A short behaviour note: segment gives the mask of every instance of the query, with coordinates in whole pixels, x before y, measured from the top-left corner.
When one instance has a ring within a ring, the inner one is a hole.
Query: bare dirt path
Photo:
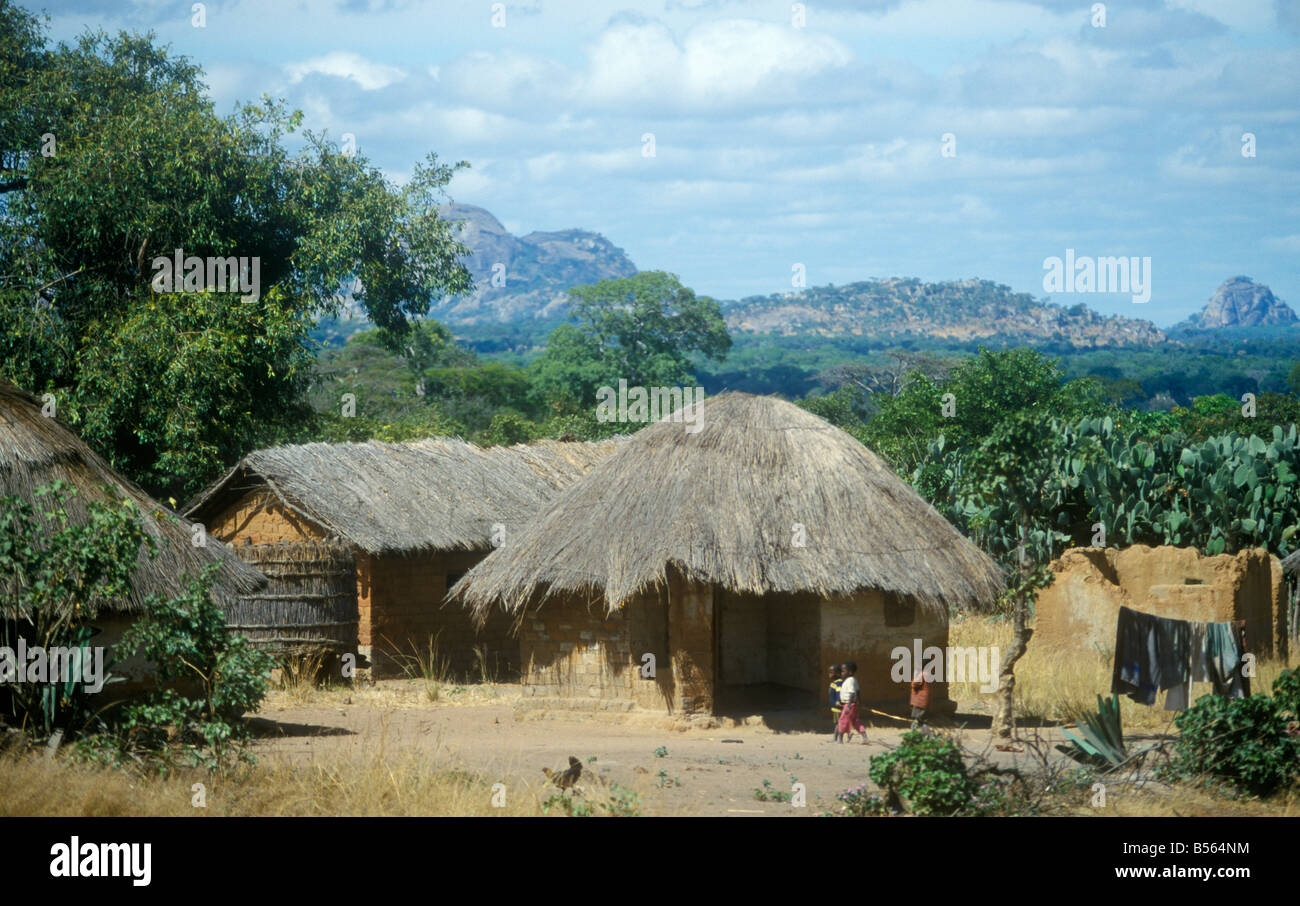
[[[257,744],[259,758],[301,764],[342,764],[412,758],[428,762],[430,769],[460,768],[506,784],[507,790],[547,789],[541,768],[563,769],[571,755],[582,761],[584,768],[637,793],[642,815],[814,815],[838,808],[837,793],[868,783],[868,758],[896,745],[907,726],[871,728],[867,740],[834,745],[829,732],[776,732],[760,724],[680,731],[652,718],[619,723],[594,719],[553,718],[515,720],[512,687],[464,689],[437,702],[423,700],[417,685],[396,681],[376,690],[319,693],[300,703],[280,694],[271,696],[258,716],[263,737]],[[804,785],[806,805],[801,808],[775,797],[760,801],[755,791],[793,794],[796,782]],[[963,744],[979,751],[988,743],[988,730],[965,731]],[[1014,762],[1016,755],[997,753],[998,761]]]

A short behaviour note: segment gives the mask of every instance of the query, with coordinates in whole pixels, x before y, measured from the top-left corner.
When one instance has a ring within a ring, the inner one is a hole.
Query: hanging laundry
[[[1181,683],[1170,687],[1166,695],[1165,710],[1183,710],[1190,704],[1191,698],[1192,682],[1209,682],[1205,643],[1206,623],[1187,621],[1188,635],[1189,662],[1185,680]]]
[[[1249,695],[1249,679],[1241,673],[1245,653],[1244,622],[1205,623],[1165,618],[1121,607],[1118,615],[1112,693],[1124,694],[1140,704],[1154,705],[1158,691],[1166,691],[1165,710],[1182,710],[1190,705],[1192,682],[1211,682],[1215,694],[1237,697]]]
[[[1215,694],[1238,698],[1249,695],[1249,679],[1242,674],[1244,647],[1243,627],[1241,623],[1218,622],[1206,624],[1205,654],[1209,677]]]
[[[1159,666],[1156,617],[1121,606],[1118,616],[1114,666],[1111,691],[1128,695],[1132,700],[1149,705],[1154,703],[1159,684]]]

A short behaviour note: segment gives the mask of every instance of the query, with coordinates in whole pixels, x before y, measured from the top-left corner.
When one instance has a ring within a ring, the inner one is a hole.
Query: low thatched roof
[[[6,381],[0,379],[0,496],[13,495],[31,502],[35,488],[60,480],[78,492],[66,505],[73,524],[85,519],[89,502],[128,499],[139,509],[144,529],[157,541],[157,555],[150,560],[142,548],[129,597],[116,609],[121,612],[141,612],[146,597],[156,592],[171,597],[182,592],[188,578],[196,577],[203,568],[215,562],[221,564],[213,589],[213,599],[226,608],[240,595],[256,591],[267,584],[264,576],[238,559],[215,539],[208,537],[204,548],[192,545],[191,525],[114,471],[82,441],[56,419],[43,416],[40,401]],[[3,595],[5,577],[0,577],[0,599]],[[37,500],[35,508],[39,516],[43,506]]]
[[[664,582],[671,566],[692,580],[746,593],[812,593],[830,597],[872,588],[909,596],[926,608],[967,607],[991,601],[1003,587],[1004,573],[861,443],[808,411],[774,398],[729,392],[701,403],[698,433],[688,433],[686,424],[665,420],[645,428],[565,490],[540,515],[469,572],[451,591],[483,616],[494,605],[513,612],[557,593],[578,592],[599,594],[611,613],[640,591]],[[805,547],[793,544],[798,525],[805,527]]]
[[[251,453],[185,507],[186,515],[208,523],[248,491],[269,490],[283,506],[324,530],[328,536],[343,540],[372,555],[491,549],[494,524],[504,525],[507,537],[517,531],[557,493],[616,447],[618,442],[579,443],[544,441],[511,447],[482,448],[458,439],[433,438],[410,442],[316,443],[271,448]]]

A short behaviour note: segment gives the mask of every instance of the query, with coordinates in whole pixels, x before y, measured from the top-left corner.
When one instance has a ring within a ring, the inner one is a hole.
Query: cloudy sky
[[[205,28],[194,27],[191,1],[20,2],[50,12],[52,38],[70,40],[87,27],[149,31],[202,66],[220,112],[270,92],[304,111],[308,128],[355,136],[358,149],[400,183],[427,152],[472,163],[450,187],[454,200],[487,207],[514,233],[575,227],[602,232],[644,269],[669,269],[699,292],[725,298],[790,290],[794,265],[803,264],[809,286],[899,275],[939,280],[981,276],[1042,297],[1046,257],[1120,255],[1152,258],[1152,300],[1143,305],[1122,294],[1054,295],[1053,300],[1170,324],[1198,309],[1224,278],[1244,273],[1300,309],[1300,0],[1115,0],[1102,5],[1074,0],[757,0],[536,0],[496,4],[489,0],[209,1]],[[1245,133],[1253,134],[1254,156],[1243,155]]]

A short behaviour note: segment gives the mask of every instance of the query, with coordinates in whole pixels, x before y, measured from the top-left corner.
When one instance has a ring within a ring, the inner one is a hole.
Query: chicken
[[[581,776],[582,770],[582,763],[577,757],[569,756],[569,768],[562,771],[553,771],[548,768],[542,768],[543,772],[548,779],[562,789],[567,789],[573,786]]]

